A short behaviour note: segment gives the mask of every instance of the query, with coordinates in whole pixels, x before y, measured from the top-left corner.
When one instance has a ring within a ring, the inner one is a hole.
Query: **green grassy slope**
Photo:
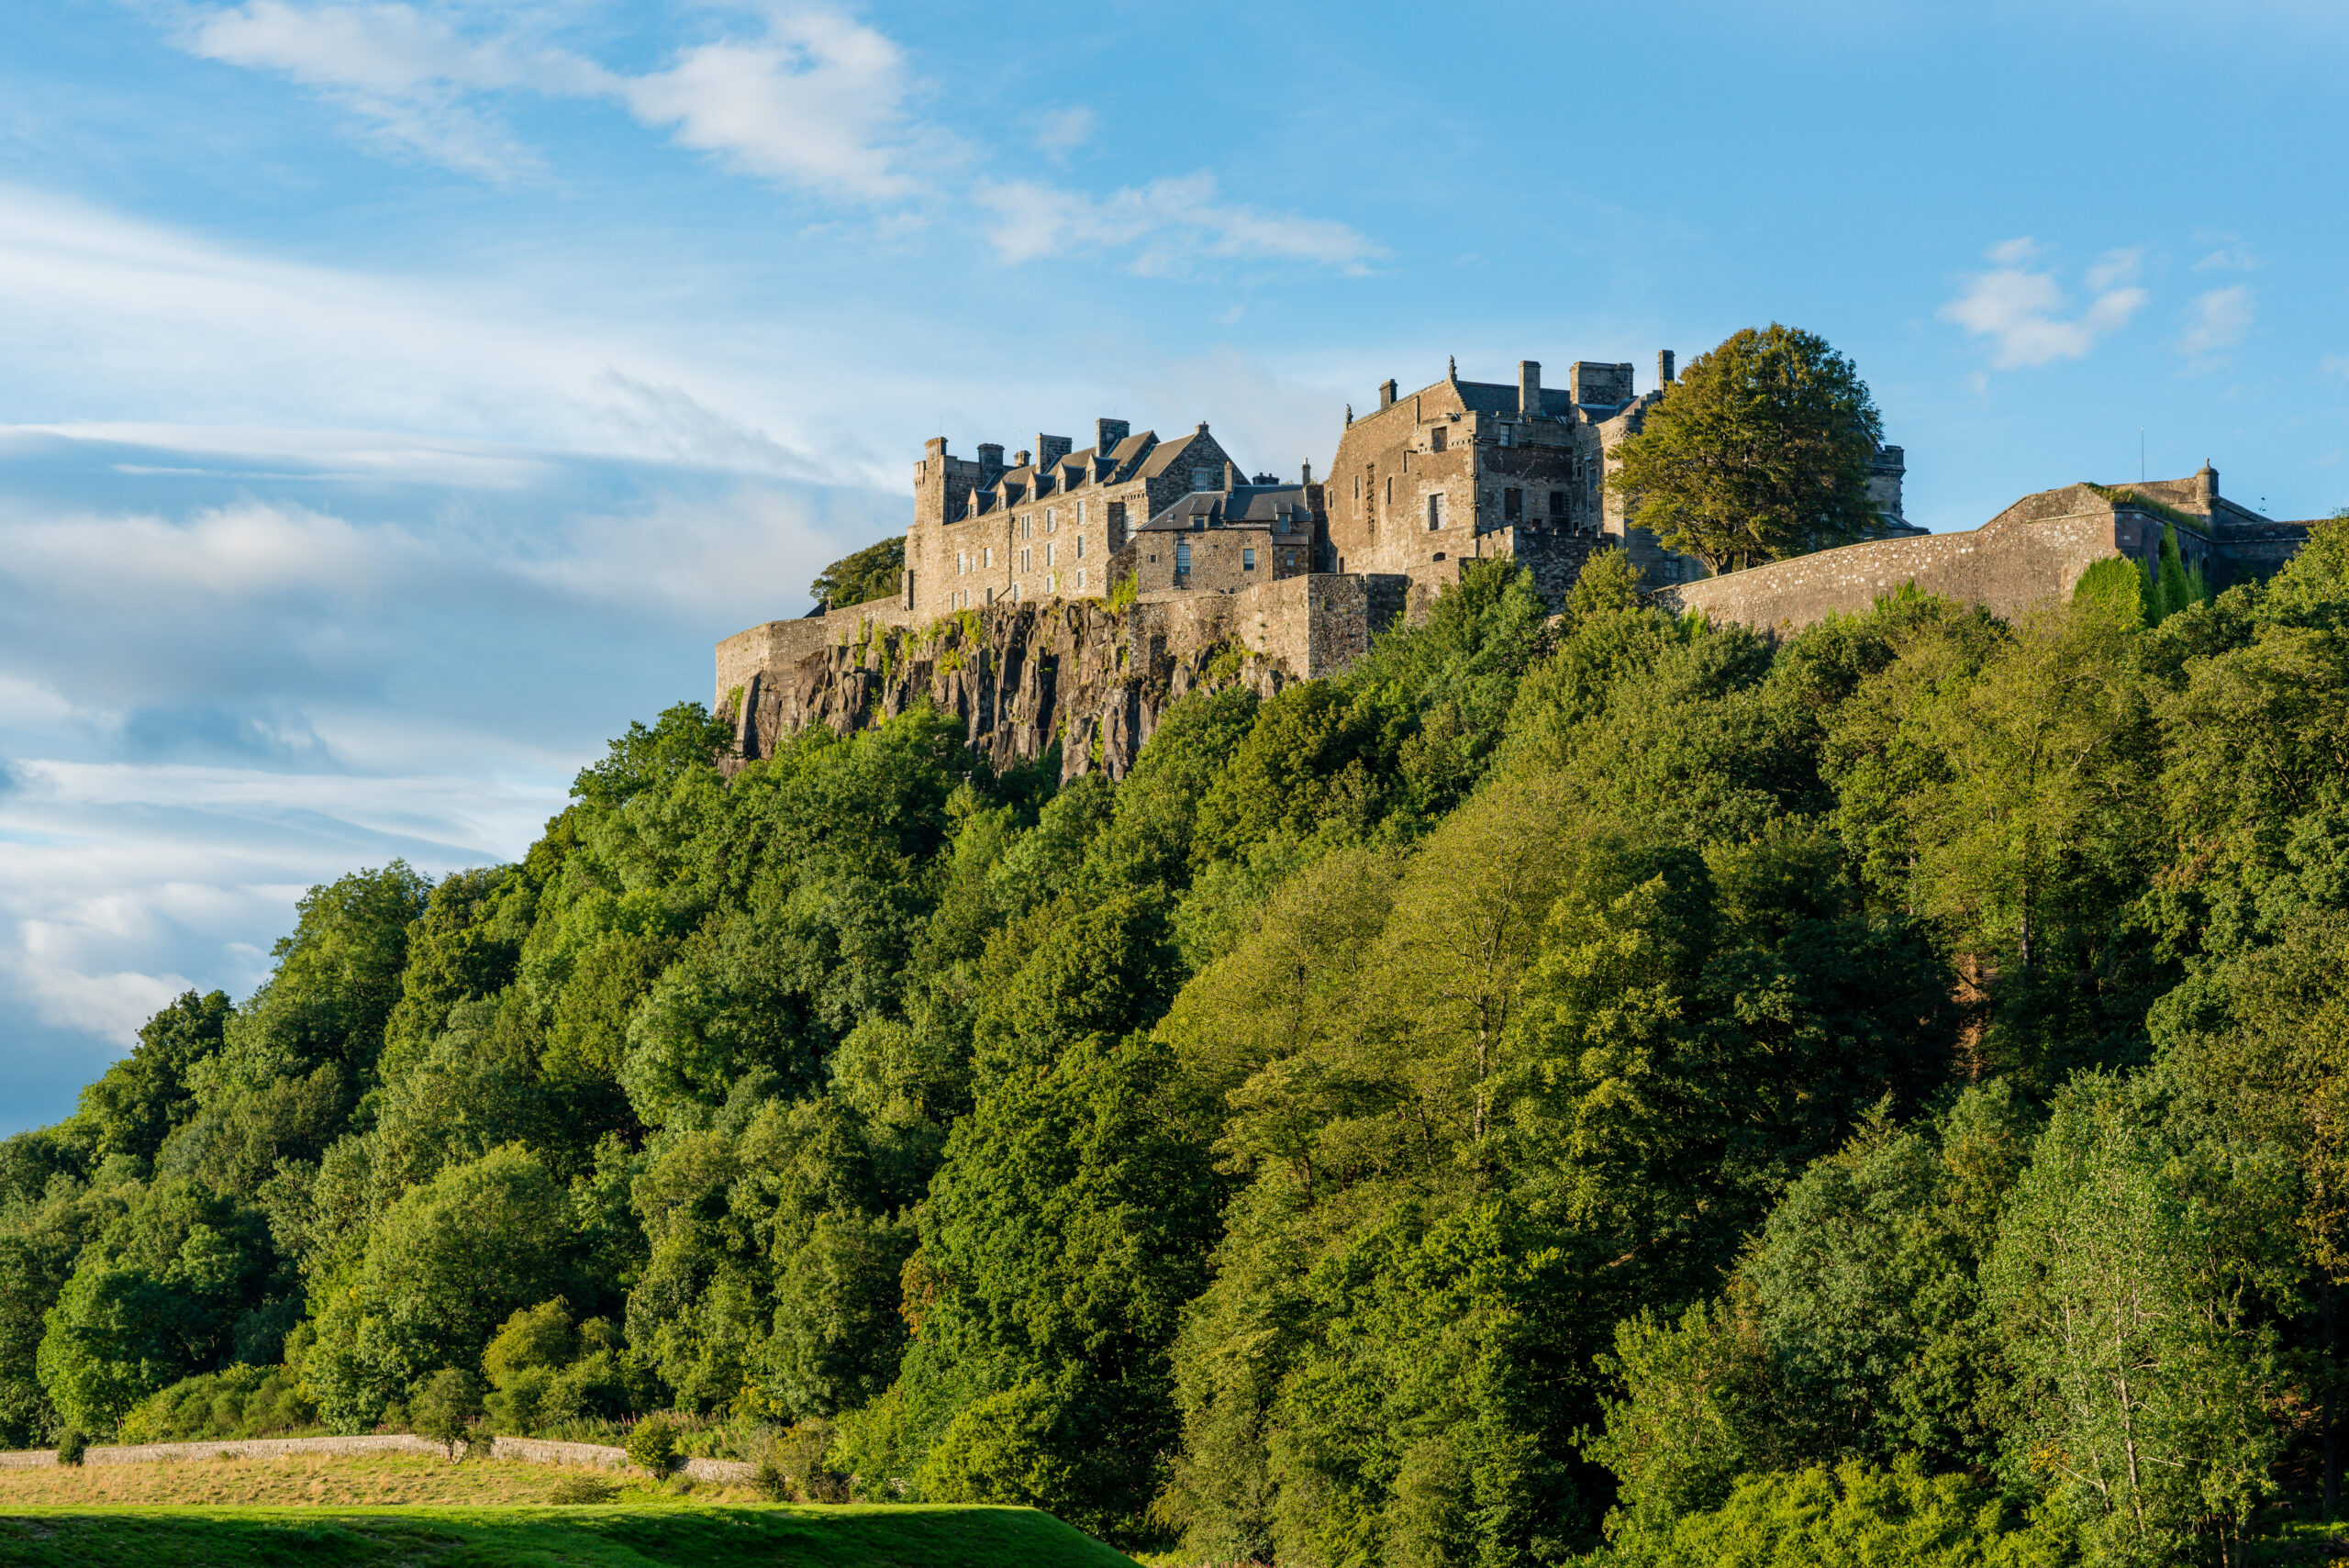
[[[17,1508],[0,1518],[0,1565],[207,1568],[213,1564],[328,1568],[431,1564],[438,1568],[1131,1568],[1130,1560],[1047,1515],[1022,1508],[922,1507],[492,1507],[331,1511],[312,1507]]]

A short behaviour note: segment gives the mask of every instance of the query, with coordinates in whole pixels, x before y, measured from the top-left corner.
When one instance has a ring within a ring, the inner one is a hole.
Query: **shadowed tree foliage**
[[[896,595],[900,592],[906,544],[902,536],[895,536],[830,563],[811,584],[809,593],[821,608],[841,608]]]

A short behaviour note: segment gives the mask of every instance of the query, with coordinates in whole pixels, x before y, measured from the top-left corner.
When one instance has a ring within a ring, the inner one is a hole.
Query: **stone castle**
[[[1621,550],[1661,606],[1780,631],[1859,609],[1905,584],[2011,614],[2065,595],[2090,563],[2117,554],[2150,562],[2170,527],[2187,561],[2215,584],[2271,572],[2296,550],[2310,524],[2272,520],[2220,496],[2216,472],[2125,486],[2075,484],[2025,497],[1976,531],[1934,535],[1904,521],[1902,449],[1879,447],[1870,480],[1882,537],[1720,576],[1661,545],[1604,484],[1618,448],[1675,384],[1673,354],[1659,354],[1655,388],[1639,394],[1631,364],[1575,362],[1563,390],[1544,387],[1538,361],[1521,361],[1515,384],[1445,377],[1407,395],[1390,379],[1364,416],[1349,409],[1325,480],[1246,473],[1204,424],[1173,439],[1104,417],[1089,448],[1047,434],[1007,462],[1002,445],[982,443],[969,461],[932,439],[914,473],[915,504],[896,595],[752,628],[718,645],[716,708],[732,718],[741,757],[764,756],[777,737],[813,720],[852,728],[925,698],[967,721],[973,743],[1005,762],[1061,743],[1066,773],[1099,766],[1120,774],[1164,704],[1208,679],[1241,678],[1265,692],[1343,667],[1397,617],[1412,613],[1477,558],[1511,557],[1555,607],[1596,551]]]

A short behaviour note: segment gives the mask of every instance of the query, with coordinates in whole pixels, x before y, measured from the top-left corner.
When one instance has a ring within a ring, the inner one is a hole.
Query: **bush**
[[[287,1435],[317,1428],[317,1410],[304,1395],[295,1375],[286,1368],[234,1365],[221,1371],[184,1379],[147,1397],[129,1412],[119,1428],[120,1440],[128,1443],[184,1441]]]
[[[602,1505],[613,1502],[619,1492],[616,1484],[592,1473],[563,1477],[556,1483],[550,1495],[550,1502],[559,1505]]]
[[[815,1503],[841,1503],[850,1500],[850,1477],[826,1463],[834,1441],[830,1422],[819,1418],[802,1421],[771,1439],[760,1461],[756,1485],[773,1499]]]
[[[68,1428],[60,1436],[57,1451],[57,1462],[61,1465],[79,1466],[83,1463],[88,1442],[86,1435],[78,1428]]]
[[[657,1478],[665,1477],[674,1466],[678,1454],[678,1442],[674,1427],[665,1417],[655,1415],[639,1421],[629,1433],[625,1448],[628,1457]]]
[[[460,1443],[471,1449],[473,1428],[481,1414],[482,1403],[478,1382],[462,1370],[445,1367],[422,1382],[411,1401],[410,1410],[417,1435],[442,1443],[452,1463],[458,1457]]]

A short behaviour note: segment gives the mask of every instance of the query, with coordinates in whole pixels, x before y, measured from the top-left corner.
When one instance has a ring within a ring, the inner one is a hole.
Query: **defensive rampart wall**
[[[2106,511],[1949,533],[1892,539],[1846,546],[1657,591],[1653,602],[1679,613],[1698,612],[1717,622],[1739,622],[1760,628],[1798,630],[1834,614],[1864,612],[1876,600],[1912,582],[1925,593],[1984,606],[2005,618],[2067,596],[2088,564],[2120,553],[2141,559],[2159,546],[2160,524],[2138,513]]]

